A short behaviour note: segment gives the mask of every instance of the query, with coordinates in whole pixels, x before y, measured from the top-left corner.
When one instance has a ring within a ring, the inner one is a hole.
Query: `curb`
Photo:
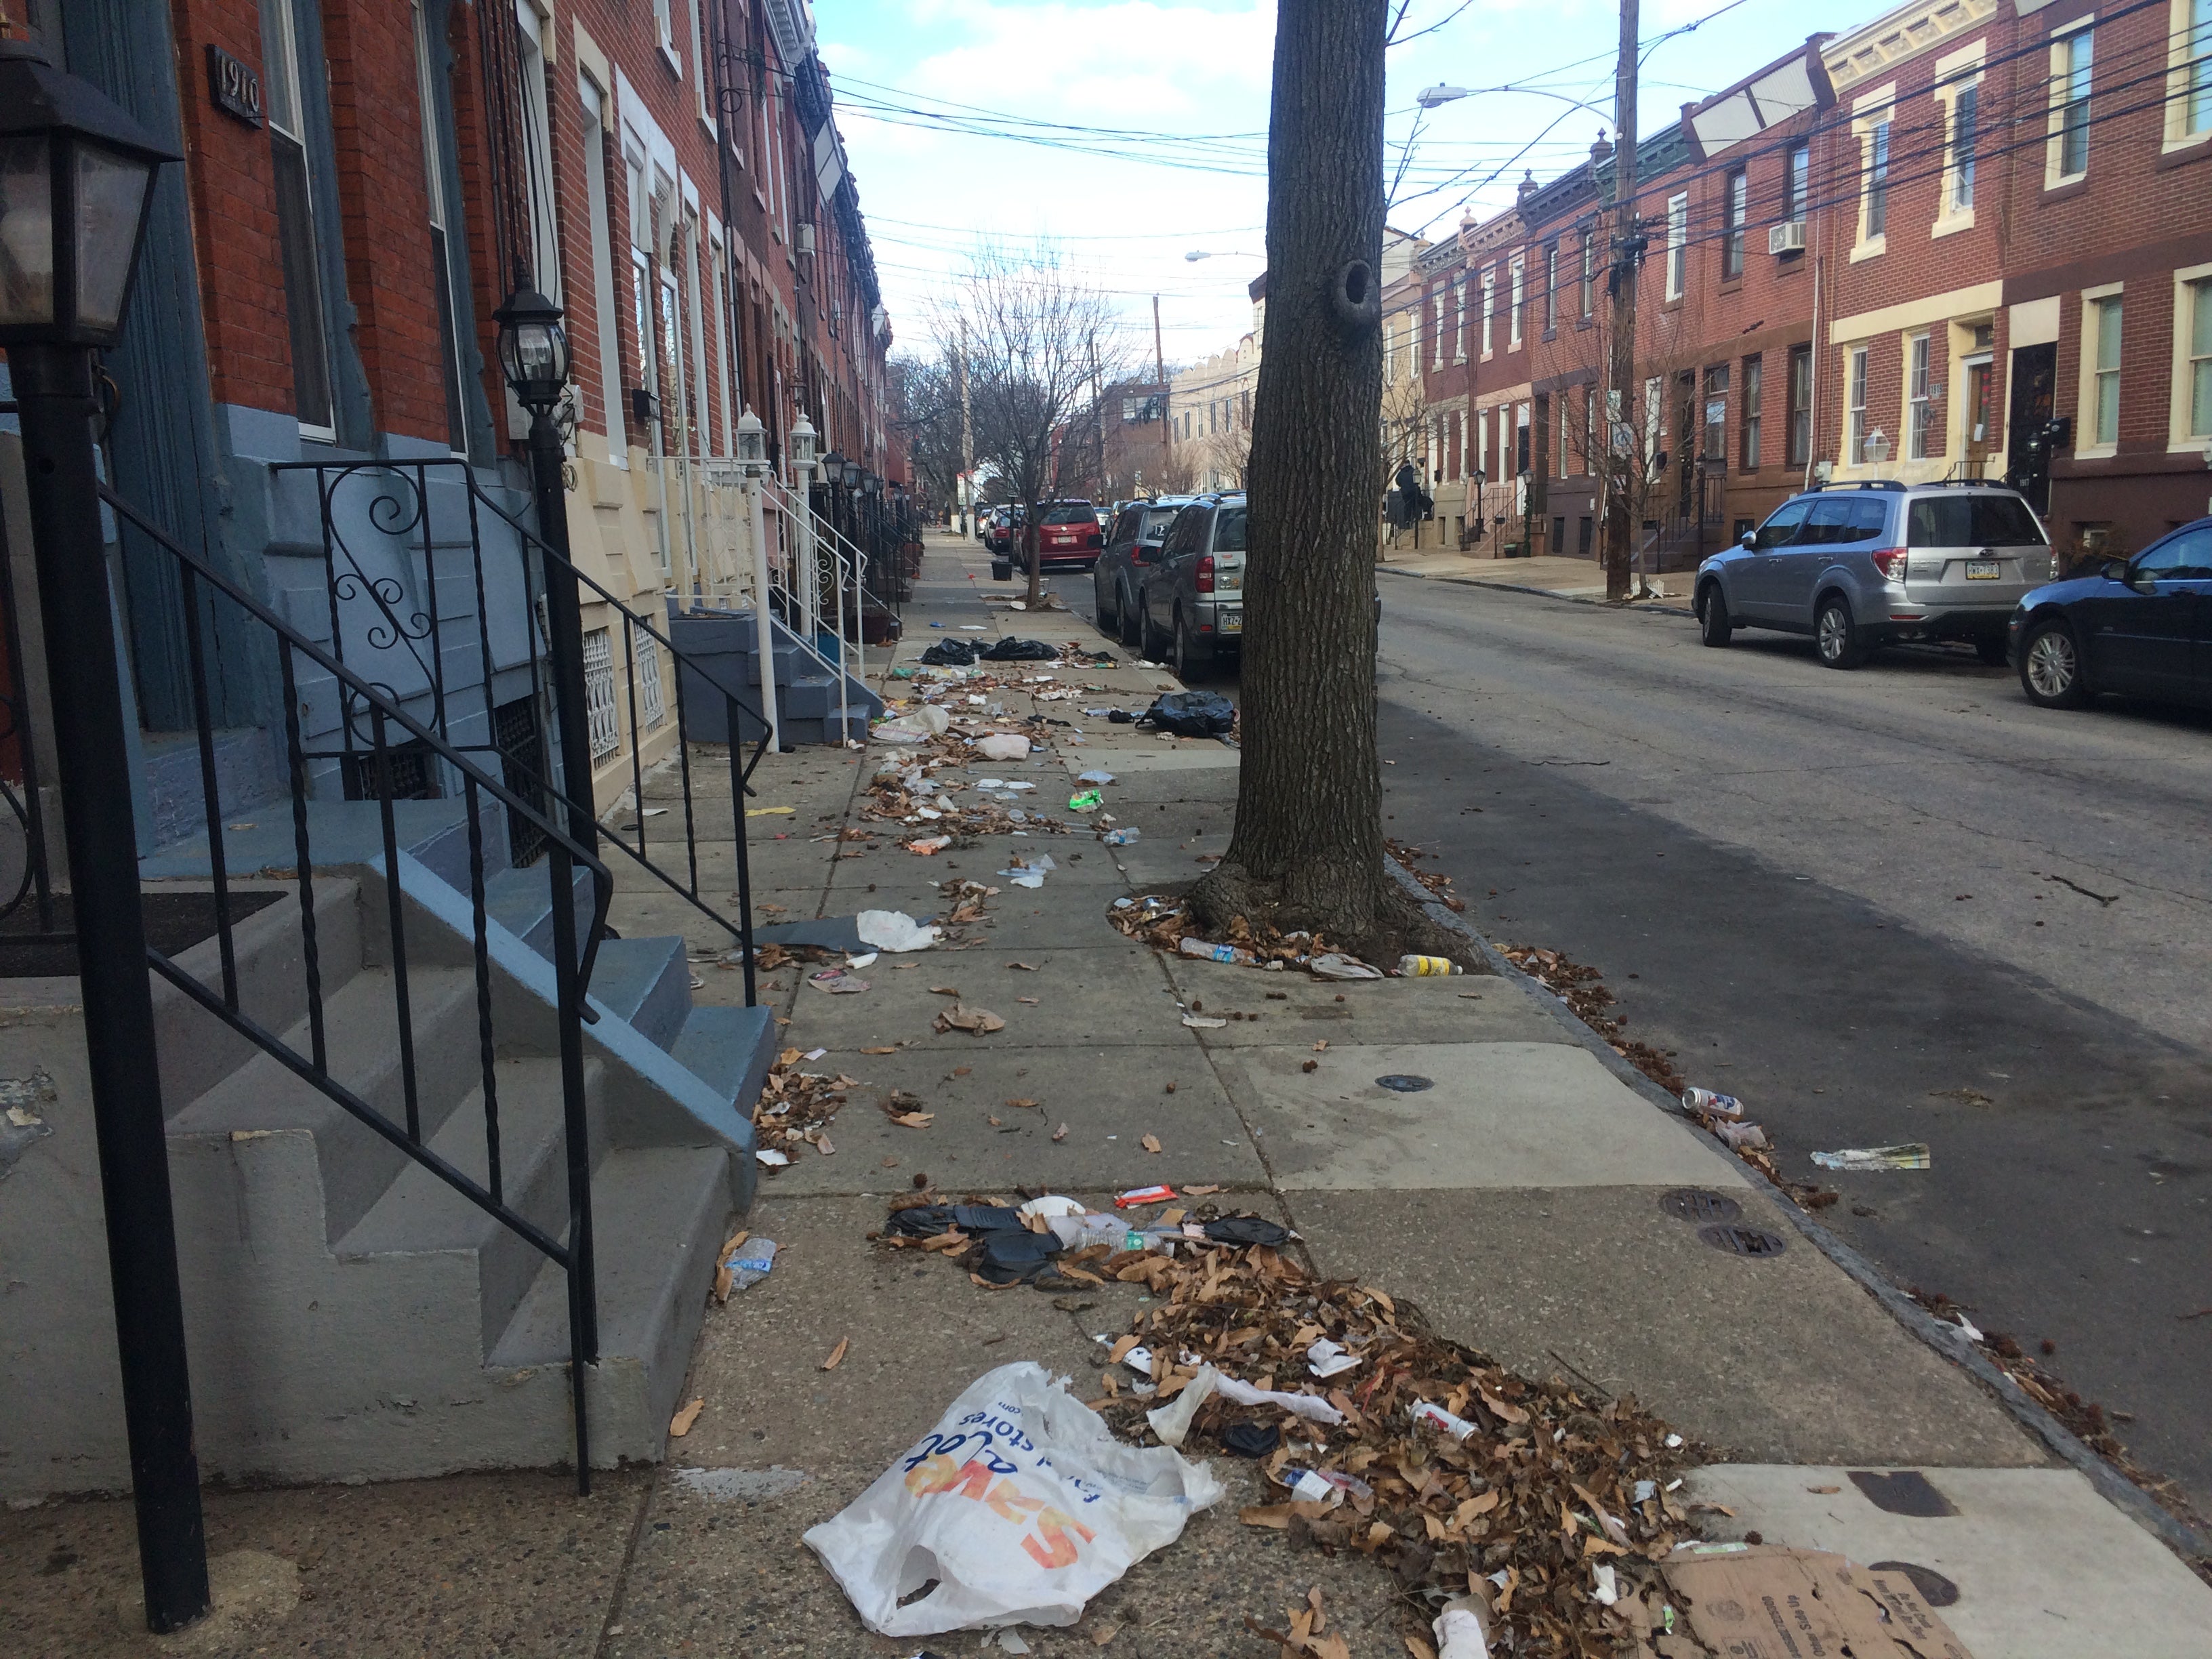
[[[2032,1399],[2017,1382],[1963,1338],[1957,1328],[1937,1320],[1891,1283],[1873,1262],[1782,1194],[1776,1194],[1777,1205],[1802,1235],[1927,1346],[1980,1382],[2022,1427],[2085,1477],[2100,1494],[2186,1560],[2212,1559],[2212,1540],[2172,1515]],[[1466,938],[1495,975],[1517,981],[1537,1005],[1614,1075],[1650,1102],[1678,1119],[1684,1116],[1679,1100],[1644,1075],[1498,950],[1461,916],[1437,901],[1397,860],[1386,854],[1384,862],[1394,878],[1433,921]]]
[[[1685,607],[1654,603],[1614,602],[1601,599],[1590,599],[1528,585],[1490,581],[1456,576],[1431,576],[1423,573],[1394,569],[1377,564],[1378,574],[1387,574],[1410,580],[1436,580],[1486,590],[1521,593],[1566,603],[1686,617],[1695,620],[1695,611]]]

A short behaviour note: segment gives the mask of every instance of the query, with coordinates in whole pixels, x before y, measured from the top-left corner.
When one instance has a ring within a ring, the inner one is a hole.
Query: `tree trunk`
[[[1039,556],[1039,504],[1031,501],[1027,506],[1022,539],[1028,560],[1025,609],[1032,614],[1042,607],[1042,598],[1041,559]]]
[[[1380,471],[1380,261],[1383,224],[1382,125],[1387,8],[1383,0],[1283,0],[1278,12],[1269,143],[1267,330],[1252,425],[1239,794],[1231,842],[1221,865],[1198,884],[1192,899],[1201,921],[1219,927],[1232,915],[1325,933],[1331,941],[1361,950],[1405,936],[1419,916],[1385,872],[1376,725],[1374,480]]]

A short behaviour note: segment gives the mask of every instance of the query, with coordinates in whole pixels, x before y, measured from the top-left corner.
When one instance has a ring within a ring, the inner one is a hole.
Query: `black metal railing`
[[[18,776],[12,779],[0,771],[0,811],[12,820],[23,847],[21,868],[0,876],[0,921],[12,916],[27,902],[34,902],[33,938],[51,940],[65,937],[58,927],[53,884],[48,860],[35,736],[10,548],[3,514],[0,512],[0,645],[6,652],[5,672],[0,674],[0,748],[13,747]],[[13,400],[0,400],[0,415],[17,412]]]
[[[568,838],[562,815],[519,793],[393,698],[227,579],[111,490],[100,495],[125,526],[167,554],[178,568],[221,983],[209,986],[157,948],[147,951],[150,967],[203,1009],[562,1268],[568,1282],[572,1407],[579,1490],[589,1492],[590,1453],[585,1378],[599,1352],[591,1215],[592,1166],[581,1030],[596,1018],[586,995],[612,893],[611,872],[593,851]],[[318,860],[312,750],[302,735],[301,662],[329,676],[366,729],[348,751],[372,783],[380,833],[401,1105],[398,1117],[374,1103],[331,1068],[316,891]],[[441,1124],[426,1121],[410,984],[409,926],[402,885],[395,766],[400,752],[427,752],[459,783],[465,826],[486,1173],[481,1181],[431,1147]],[[496,1057],[502,1044],[495,1025],[486,896],[491,866],[483,823],[490,803],[532,823],[548,854],[567,1195],[563,1239],[510,1203],[502,1160]],[[236,801],[226,811],[210,682],[210,641],[244,637],[252,651],[270,650],[283,701],[283,747],[304,979],[306,1053],[248,1006],[241,994],[236,937],[238,914],[226,841]],[[580,931],[574,896],[576,871],[588,877],[592,896],[590,923]],[[218,607],[230,606],[245,626],[218,629]]]
[[[609,638],[605,675],[619,671],[626,699],[633,823],[617,827],[591,810],[601,841],[730,934],[743,956],[745,1005],[757,1002],[744,802],[769,738],[755,702],[726,679],[720,667],[676,646],[664,625],[637,612],[591,574],[565,559],[520,517],[489,495],[464,458],[365,462],[275,464],[273,472],[313,474],[316,483],[320,564],[334,659],[385,675],[369,681],[390,701],[422,704],[426,726],[457,751],[495,756],[509,787],[535,800],[586,799],[592,785],[556,778],[542,606],[543,570],[564,566],[605,606],[623,635],[619,652]],[[715,903],[701,878],[698,799],[690,751],[694,727],[684,685],[693,677],[725,701],[738,914]],[[672,713],[678,732],[672,756],[683,814],[675,836],[653,836],[646,802],[645,737],[654,728],[648,687],[658,684],[663,721]],[[336,749],[310,751],[310,757],[355,766],[359,701],[341,687]],[[485,541],[493,529],[513,538],[513,568],[490,569]],[[354,544],[366,532],[386,555],[404,554],[414,566],[403,576]],[[520,621],[522,637],[502,653],[494,642],[494,618],[503,613]],[[442,597],[453,580],[465,581],[474,614],[449,613]],[[518,862],[531,855],[538,818],[527,817],[510,852]],[[447,484],[457,510],[438,521],[432,483]],[[516,704],[526,698],[534,741],[517,743]],[[476,671],[456,679],[453,664],[472,647]],[[343,494],[350,483],[368,486],[349,513]],[[502,580],[512,588],[512,605],[495,603]],[[400,692],[392,676],[404,667],[410,690]],[[659,653],[667,653],[672,674],[661,676]],[[750,727],[759,734],[747,748],[738,735]],[[502,679],[519,695],[501,696]]]

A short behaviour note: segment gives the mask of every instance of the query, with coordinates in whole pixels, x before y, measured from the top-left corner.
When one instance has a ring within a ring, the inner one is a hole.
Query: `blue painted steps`
[[[739,741],[757,740],[760,725],[745,711],[757,702],[759,678],[756,617],[749,611],[693,611],[670,618],[671,640],[693,660],[679,662],[687,732],[694,740],[719,743],[731,740],[727,690],[740,694]],[[772,647],[781,734],[786,744],[839,743],[842,734],[865,739],[869,720],[883,712],[883,702],[861,680],[812,654],[781,620],[775,620]],[[849,725],[847,733],[839,732],[840,677]],[[830,636],[824,655],[834,653],[836,641]]]

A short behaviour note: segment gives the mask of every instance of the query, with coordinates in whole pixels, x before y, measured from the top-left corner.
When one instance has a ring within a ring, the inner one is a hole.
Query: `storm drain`
[[[1751,1227],[1723,1224],[1702,1226],[1698,1233],[1701,1240],[1716,1249],[1746,1256],[1765,1257],[1780,1255],[1785,1249],[1784,1241],[1777,1235]]]
[[[1678,1219],[1700,1224],[1736,1221],[1742,1214],[1741,1204],[1722,1194],[1701,1189],[1685,1188],[1670,1191],[1662,1195],[1659,1203],[1663,1212]]]
[[[1429,1090],[1434,1086],[1432,1079],[1415,1074],[1386,1074],[1375,1079],[1379,1086],[1398,1092],[1417,1092]]]

